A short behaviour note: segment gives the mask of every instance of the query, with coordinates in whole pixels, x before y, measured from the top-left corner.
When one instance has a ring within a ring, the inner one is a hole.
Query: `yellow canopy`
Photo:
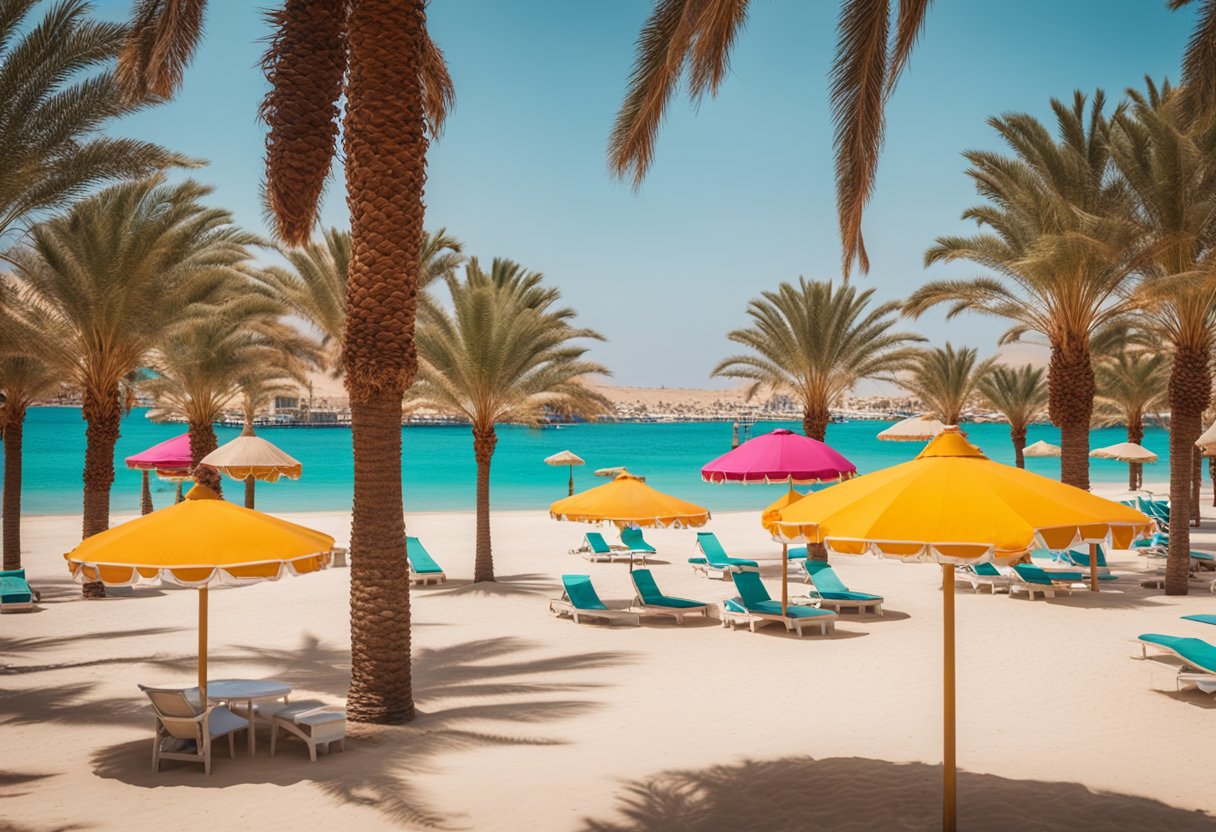
[[[609,522],[621,527],[673,527],[678,528],[703,526],[711,517],[707,509],[663,493],[644,483],[641,479],[623,471],[610,482],[555,502],[549,507],[552,519],[590,523]]]
[[[312,572],[327,566],[334,541],[329,535],[224,501],[205,486],[195,485],[183,501],[88,538],[65,556],[72,574],[82,580],[121,586],[158,580],[187,587],[203,587],[214,584],[246,584],[264,580],[276,580],[285,575]]]
[[[961,563],[994,560],[1013,560],[1035,547],[1059,550],[1076,544],[1110,542],[1116,548],[1128,548],[1132,540],[1150,530],[1151,520],[1139,511],[1030,472],[993,462],[954,428],[948,428],[911,461],[862,476],[809,495],[779,512],[774,535],[778,540],[822,542],[836,552],[850,554],[869,552],[896,558]]]
[[[259,481],[276,482],[281,477],[298,480],[302,473],[301,463],[262,437],[242,435],[232,440],[208,454],[201,460],[202,464],[210,466],[235,479],[242,480],[251,477]]]
[[[775,537],[780,539],[777,529],[777,524],[780,518],[780,512],[802,499],[805,495],[795,490],[791,487],[787,492],[763,510],[761,517],[761,524],[763,528]]]

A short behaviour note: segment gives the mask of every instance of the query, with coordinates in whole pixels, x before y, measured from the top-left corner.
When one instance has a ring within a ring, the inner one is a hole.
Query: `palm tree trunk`
[[[1165,582],[1166,595],[1185,595],[1189,588],[1191,499],[1193,456],[1198,453],[1194,445],[1202,430],[1202,415],[1210,399],[1211,377],[1207,347],[1199,349],[1175,345],[1168,390],[1170,409],[1170,530]]]
[[[487,428],[474,429],[474,450],[477,467],[476,498],[476,546],[474,582],[495,581],[491,544],[490,521],[490,464],[497,440],[493,424]]]
[[[1026,425],[1016,426],[1011,425],[1010,434],[1015,453],[1015,466],[1024,470],[1025,464],[1024,449],[1026,445],[1027,435],[1027,429]]]
[[[255,509],[255,479],[253,476],[245,477],[244,483],[245,489],[245,497],[244,504],[246,508]]]
[[[1213,500],[1212,505],[1216,508],[1216,456],[1208,456],[1209,475],[1213,483]]]
[[[1049,413],[1051,420],[1061,431],[1061,482],[1089,490],[1089,435],[1095,390],[1094,376],[1087,337],[1080,337],[1053,344],[1049,366]]]
[[[825,562],[829,560],[826,545],[822,543],[809,543],[807,547],[808,551],[808,556],[810,560]]]
[[[141,515],[146,515],[152,513],[154,507],[150,490],[150,478],[151,472],[147,470],[141,470]]]
[[[1144,429],[1142,417],[1137,414],[1132,414],[1128,416],[1127,435],[1127,441],[1131,443],[1142,444],[1144,435]],[[1129,490],[1138,490],[1142,484],[1142,465],[1138,463],[1129,463]]]
[[[803,418],[803,426],[804,434],[808,437],[823,442],[826,438],[826,432],[830,419],[830,411],[826,404],[821,402],[806,403]]]
[[[201,460],[210,453],[218,448],[218,440],[211,421],[194,421],[189,423],[189,429],[193,475],[195,480],[213,491],[218,495],[222,496],[222,479],[218,471],[210,466],[201,464]]]
[[[26,408],[10,399],[4,406],[3,442],[5,454],[3,500],[3,570],[13,570],[21,568],[21,517],[23,437],[23,425]]]
[[[347,703],[347,714],[357,722],[400,723],[414,718],[410,662],[410,612],[401,480],[401,401],[416,373],[414,329],[424,216],[423,192],[427,148],[420,66],[426,47],[426,0],[359,0],[351,4],[347,26],[348,76],[344,138],[348,206],[351,218],[352,252],[348,281],[343,361],[351,401],[355,491],[351,539],[351,614],[352,676]]]
[[[82,414],[86,422],[86,446],[83,476],[84,489],[82,534],[85,539],[109,528],[110,491],[114,477],[114,450],[120,433],[121,411],[119,385],[115,384],[98,395],[86,389],[83,397]],[[104,585],[100,582],[87,582],[82,585],[82,593],[85,598],[105,598]]]
[[[1192,463],[1192,474],[1190,498],[1191,508],[1191,525],[1198,528],[1201,524],[1200,501],[1200,495],[1202,483],[1202,461],[1200,453],[1197,448],[1192,447],[1191,453]]]

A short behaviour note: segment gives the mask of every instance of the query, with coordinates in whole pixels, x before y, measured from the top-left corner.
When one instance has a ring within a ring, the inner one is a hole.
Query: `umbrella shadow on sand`
[[[142,788],[170,787],[217,788],[242,784],[290,785],[308,781],[335,798],[381,812],[396,822],[438,828],[461,828],[457,807],[433,807],[413,783],[413,776],[432,773],[444,763],[439,759],[450,752],[486,746],[524,745],[533,746],[560,745],[565,740],[541,729],[545,724],[573,717],[593,709],[598,703],[587,695],[599,686],[577,682],[577,672],[630,663],[629,654],[611,651],[563,655],[533,654],[534,644],[507,636],[415,651],[413,665],[414,697],[418,707],[417,719],[403,727],[348,725],[345,751],[310,762],[302,745],[286,741],[275,758],[269,757],[263,731],[257,757],[229,760],[222,746],[217,749],[212,777],[204,777],[196,764],[166,763],[158,776],[149,766],[151,734],[94,751],[92,762],[96,775]],[[249,647],[239,655],[213,656],[215,666],[249,663],[292,686],[344,698],[349,680],[350,653],[309,637],[301,650],[278,651]],[[134,698],[123,703],[87,701],[87,689],[75,691],[70,712],[51,716],[62,721],[112,722],[115,705],[131,705],[133,727],[148,728],[148,708]],[[125,710],[119,706],[120,718],[127,722]],[[184,673],[191,660],[182,660]],[[36,700],[25,704],[35,710]]]
[[[691,770],[662,772],[624,785],[617,799],[618,818],[610,820],[585,819],[578,832],[713,832],[724,829],[764,829],[773,832],[798,832],[809,829],[932,829],[940,827],[941,767],[919,763],[900,764],[877,759],[792,757]],[[1215,832],[1216,817],[1200,812],[1179,809],[1149,798],[1095,791],[1077,783],[1013,780],[991,774],[958,773],[958,827],[996,832],[1091,829],[1134,832],[1154,828],[1174,832]]]

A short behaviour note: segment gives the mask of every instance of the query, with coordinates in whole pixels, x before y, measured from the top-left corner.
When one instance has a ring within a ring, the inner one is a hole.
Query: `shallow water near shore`
[[[605,423],[566,425],[538,430],[506,425],[499,428],[499,441],[492,465],[492,506],[507,509],[540,509],[566,494],[568,468],[543,465],[544,457],[569,448],[588,462],[574,470],[576,491],[605,482],[591,474],[597,468],[624,465],[659,488],[719,511],[755,509],[778,497],[783,486],[710,485],[699,480],[700,467],[731,448],[730,422],[694,423]],[[80,512],[85,434],[79,408],[31,407],[24,432],[23,511],[28,514],[63,514]],[[302,480],[257,485],[258,507],[277,512],[349,510],[352,497],[351,432],[347,428],[266,428],[257,432],[304,463]],[[474,508],[475,472],[470,431],[466,426],[403,427],[403,478],[408,511],[456,511]],[[124,418],[116,451],[116,470],[111,509],[116,513],[138,511],[140,473],[125,469],[123,458],[185,431],[184,425],[155,423],[146,418],[146,409],[135,409]],[[892,422],[853,421],[829,425],[827,440],[864,473],[912,459],[923,444],[879,442],[875,435]],[[965,424],[968,437],[995,460],[1012,464],[1014,455],[1007,426],[999,424]],[[1156,427],[1147,429],[1144,445],[1161,457],[1144,471],[1146,480],[1164,480],[1168,475],[1168,432]],[[1114,461],[1091,460],[1091,477],[1095,483],[1126,483],[1128,466]],[[1093,430],[1091,448],[1126,441],[1123,427]],[[153,479],[153,501],[159,508],[173,500],[174,484]],[[1028,459],[1028,469],[1057,479],[1059,459]],[[1059,443],[1059,431],[1050,425],[1031,426],[1028,440]],[[800,430],[793,422],[765,422],[754,425],[752,436],[780,427]],[[243,500],[243,486],[226,479],[228,499]],[[237,428],[216,428],[221,444],[240,434]]]

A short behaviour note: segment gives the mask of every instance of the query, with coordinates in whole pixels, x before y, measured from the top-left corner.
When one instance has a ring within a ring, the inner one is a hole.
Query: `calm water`
[[[566,494],[567,468],[543,465],[543,458],[568,447],[588,463],[574,471],[577,490],[605,481],[590,474],[595,468],[624,465],[659,488],[716,510],[754,509],[779,496],[782,486],[709,485],[700,481],[699,467],[730,448],[730,422],[685,424],[591,424],[540,430],[502,426],[492,468],[492,506],[507,509],[540,509]],[[351,435],[348,429],[263,428],[258,433],[300,460],[305,468],[302,480],[258,485],[258,507],[273,511],[349,510],[351,503]],[[84,424],[77,408],[32,408],[25,429],[24,511],[31,514],[79,513],[81,507]],[[471,433],[467,427],[408,427],[403,429],[405,501],[410,512],[473,509],[475,480]],[[135,410],[124,420],[116,454],[118,468],[112,494],[112,509],[117,513],[138,511],[140,475],[123,467],[123,458],[183,432],[185,426],[156,424],[146,419],[143,410]],[[912,459],[922,446],[918,443],[878,442],[874,436],[890,422],[861,421],[830,425],[827,441],[854,462],[862,473]],[[967,425],[968,437],[994,459],[1012,464],[1013,452],[1006,426],[992,424]],[[1148,429],[1144,444],[1162,458],[1146,471],[1146,480],[1166,480],[1168,434],[1159,428]],[[1126,464],[1093,459],[1090,473],[1094,481],[1126,482]],[[1093,447],[1126,440],[1122,427],[1093,431]],[[1053,478],[1059,475],[1058,459],[1028,459],[1030,469]],[[172,501],[174,485],[154,480],[153,502],[159,507]],[[1029,441],[1059,442],[1059,431],[1049,426],[1031,427]],[[226,497],[243,500],[243,485],[226,480]],[[760,423],[754,429],[757,434],[780,426],[798,430],[795,423]],[[238,429],[217,429],[221,444],[239,434]]]

